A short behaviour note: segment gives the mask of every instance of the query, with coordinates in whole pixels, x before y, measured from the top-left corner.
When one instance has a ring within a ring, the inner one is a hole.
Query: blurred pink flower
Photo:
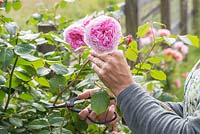
[[[157,31],[155,30],[157,29],[153,28],[150,27],[146,35],[145,36],[145,37],[152,36],[156,36]]]
[[[180,88],[181,87],[181,83],[180,79],[176,79],[174,83],[176,87],[176,88]]]
[[[127,44],[130,44],[132,42],[133,38],[131,34],[130,34],[125,37],[123,38],[126,40]]]
[[[122,34],[121,29],[121,27],[118,21],[115,19],[111,17],[105,16],[99,16],[91,21],[86,27],[85,31],[84,40],[88,46],[89,46],[95,51],[99,53],[108,52],[113,51],[111,50],[117,49],[118,43],[119,45],[120,38]]]
[[[185,78],[186,80],[188,73],[182,73],[181,76],[184,80]]]
[[[151,44],[153,42],[151,37],[143,37],[145,38],[140,38],[139,43],[142,48],[145,44],[146,45]]]
[[[174,51],[172,48],[167,48],[165,49],[164,50],[164,54],[168,56],[169,56],[173,55]]]
[[[175,48],[179,50],[183,55],[184,53],[184,55],[188,53],[188,46],[186,46],[183,42],[179,41],[175,43],[174,46]]]
[[[167,29],[159,29],[158,32],[158,36],[162,37],[165,36],[166,36],[166,37],[171,35],[171,32]]]
[[[173,56],[174,59],[179,62],[183,60],[183,57],[181,53],[177,51],[174,51]]]
[[[63,34],[65,42],[67,42],[76,52],[76,49],[78,49],[83,46],[87,44],[84,41],[84,28],[79,24],[75,24],[77,23],[73,24],[67,28],[65,29]]]
[[[3,0],[0,0],[0,8],[3,4]]]

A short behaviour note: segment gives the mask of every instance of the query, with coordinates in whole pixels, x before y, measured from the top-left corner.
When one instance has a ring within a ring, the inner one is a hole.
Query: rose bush
[[[101,90],[92,96],[91,101],[87,100],[80,100],[75,107],[82,109],[91,103],[93,110],[99,113],[104,112],[109,104],[109,90],[102,83],[86,61],[90,50],[92,49],[98,52],[108,52],[114,49],[119,49],[123,51],[127,59],[135,62],[135,67],[131,70],[134,79],[148,90],[153,96],[162,100],[168,100],[174,97],[169,94],[162,94],[162,90],[168,89],[166,82],[167,78],[166,74],[173,72],[176,67],[176,63],[181,63],[183,58],[188,51],[185,44],[198,46],[198,37],[190,35],[181,36],[177,35],[171,36],[171,32],[164,30],[157,30],[151,27],[155,25],[150,23],[142,25],[138,28],[137,39],[133,39],[130,35],[122,38],[121,28],[120,23],[113,17],[109,17],[109,12],[105,15],[95,15],[76,22],[68,21],[54,21],[55,25],[58,24],[57,31],[46,33],[35,33],[29,30],[25,31],[11,18],[1,15],[0,20],[0,58],[0,75],[0,132],[4,134],[13,133],[54,134],[61,133],[65,134],[76,133],[108,133],[109,128],[102,125],[88,125],[83,121],[79,119],[78,114],[68,110],[67,108],[55,109],[49,109],[48,106],[56,105],[65,102],[71,98],[75,97],[86,89],[100,88]],[[8,11],[11,9],[7,7],[12,5],[13,9],[18,9],[21,5],[20,1],[4,1],[3,6],[4,10]],[[49,44],[56,48],[48,53],[42,53],[36,49],[43,44]],[[37,14],[30,17],[29,24],[33,24],[37,23],[47,21],[41,16]],[[120,121],[117,128],[124,133],[130,133],[126,126],[122,125],[122,121]],[[54,7],[56,9],[65,5],[63,2]],[[79,50],[82,45],[84,49],[79,53],[73,53]],[[180,81],[174,81],[178,88],[180,85]],[[52,20],[58,16],[48,16]],[[119,110],[117,114],[121,115]],[[149,41],[141,41],[145,39]],[[66,62],[68,60],[71,62]]]

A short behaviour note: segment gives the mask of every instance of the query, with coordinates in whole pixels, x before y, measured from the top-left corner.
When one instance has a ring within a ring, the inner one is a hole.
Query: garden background
[[[21,37],[18,41],[18,35],[14,32],[12,38],[4,38],[3,36],[10,33],[6,31],[3,27],[5,23],[1,22],[1,38],[15,47],[19,44],[12,45],[16,40],[23,44],[35,43],[35,42],[39,44],[44,42],[53,45],[57,45],[56,53],[42,54],[35,52],[35,48],[29,48],[31,49],[29,53],[37,58],[41,58],[43,60],[34,60],[34,57],[30,58],[24,57],[24,52],[18,51],[14,48],[15,55],[8,65],[1,67],[0,75],[2,76],[0,86],[1,84],[0,100],[1,104],[0,119],[0,134],[15,133],[35,133],[39,134],[54,133],[106,133],[108,129],[101,125],[92,125],[88,127],[85,123],[79,120],[76,113],[72,113],[64,109],[56,110],[52,113],[43,106],[45,105],[54,102],[57,94],[56,88],[60,87],[61,92],[67,85],[65,83],[70,83],[74,78],[76,81],[76,76],[72,73],[77,73],[81,68],[88,54],[88,52],[83,53],[82,58],[70,52],[63,51],[59,52],[58,48],[63,47],[62,33],[63,29],[70,25],[73,21],[77,21],[88,15],[104,11],[105,12],[112,12],[117,11],[121,8],[116,5],[125,1],[123,0],[67,0],[61,4],[59,0],[22,0],[20,4],[18,0],[14,0],[15,4],[11,8],[7,8],[8,12],[0,11],[3,16],[10,17],[20,26],[19,34],[22,36],[25,30],[24,35],[29,34],[38,33],[38,23],[49,23],[53,24],[56,21],[62,25],[58,26],[58,31],[52,33],[42,34],[37,37],[31,37],[31,40]],[[169,61],[173,68],[173,71],[167,75],[167,79],[169,80],[170,88],[163,79],[158,77],[157,79],[161,81],[161,87],[157,87],[159,89],[163,89],[154,92],[155,96],[163,101],[183,101],[183,89],[185,78],[185,74],[189,72],[192,67],[199,58],[200,48],[196,47],[193,45],[189,45],[189,51],[187,56],[184,60],[177,64],[176,61]],[[57,98],[59,103],[67,100],[67,99],[75,96],[84,90],[84,89],[93,87],[95,83],[89,83],[98,79],[93,74],[89,65],[88,65],[81,74],[77,82],[63,94],[62,99]],[[171,5],[172,19],[173,20],[181,16],[179,14],[180,7],[178,7],[179,3],[177,0],[173,0]],[[20,63],[16,64],[17,68],[14,68],[14,73],[13,77],[14,81],[14,86],[9,87],[9,80],[12,75],[12,69],[19,56]],[[120,22],[125,36],[126,35],[125,18],[121,12],[116,15],[121,17]],[[196,34],[199,38],[198,24],[196,27],[191,23],[191,27],[188,31],[188,34]],[[140,25],[146,24],[147,21],[151,23],[155,21],[160,22],[159,16],[151,16]],[[126,133],[131,133],[121,122],[118,129]],[[10,94],[12,98],[9,103],[8,108],[4,108],[7,98],[7,94]],[[156,0],[152,3],[145,7],[145,11],[150,10],[153,5],[160,1]],[[157,29],[161,28],[162,24],[155,24]],[[78,107],[82,108],[88,104],[88,101],[83,105]],[[197,22],[200,21],[200,17],[195,16]],[[71,48],[65,44],[64,47],[68,50]],[[171,34],[174,34],[178,37],[179,35],[177,31]],[[61,64],[68,67],[66,68],[56,65]],[[152,80],[149,76],[145,76],[147,80]],[[67,61],[71,57],[70,66]],[[54,62],[60,59],[62,59],[62,62]],[[182,83],[177,85],[177,80]],[[1,50],[0,52],[3,52],[3,44]],[[189,4],[189,8],[191,8],[192,4]],[[39,66],[44,66],[44,68],[39,68]],[[154,67],[159,70],[162,68]],[[162,84],[166,85],[162,88]],[[49,116],[45,114],[49,112]],[[39,39],[46,39],[44,40],[36,40]],[[49,92],[48,88],[52,89]],[[97,83],[101,85],[103,83]],[[63,79],[64,83],[61,82]]]

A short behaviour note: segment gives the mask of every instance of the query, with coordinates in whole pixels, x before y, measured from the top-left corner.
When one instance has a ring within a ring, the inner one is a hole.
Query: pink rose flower
[[[176,79],[174,83],[175,83],[176,88],[180,88],[181,87],[181,83],[180,79]]]
[[[127,44],[130,44],[132,42],[133,38],[131,34],[130,34],[127,36],[123,38],[126,40]]]
[[[166,36],[166,37],[171,35],[171,32],[167,29],[159,29],[158,32],[158,36],[162,37]]]
[[[183,57],[181,53],[177,51],[174,51],[173,56],[174,59],[179,62],[183,60]]]
[[[109,52],[115,49],[117,49],[118,43],[119,45],[120,38],[122,34],[121,29],[121,27],[118,21],[115,19],[111,17],[105,16],[100,16],[92,20],[91,21],[86,27],[85,30],[84,40],[88,46],[98,53]]]
[[[143,47],[145,45],[151,44],[153,41],[151,37],[143,37],[145,38],[140,38],[139,43],[140,46]]]
[[[188,75],[188,73],[182,73],[181,76],[183,79],[186,79]]]
[[[0,7],[3,6],[3,0],[0,0]]]
[[[84,29],[81,25],[74,23],[76,24],[73,24],[67,28],[65,29],[63,34],[65,42],[66,42],[76,51],[77,49],[81,49],[79,48],[86,45],[86,43],[84,41]]]
[[[155,30],[157,29],[153,28],[150,27],[146,35],[145,36],[145,37],[152,36],[156,36],[157,31]]]
[[[165,49],[164,50],[164,54],[168,56],[169,56],[173,55],[174,51],[172,48],[167,48]]]
[[[174,46],[175,48],[179,50],[183,55],[184,53],[184,55],[188,53],[188,46],[186,46],[183,42],[179,41],[175,43]]]

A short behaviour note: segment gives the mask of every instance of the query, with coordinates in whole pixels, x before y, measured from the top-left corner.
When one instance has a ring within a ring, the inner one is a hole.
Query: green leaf
[[[138,27],[138,29],[137,36],[141,38],[142,37],[147,34],[148,31],[150,27],[150,24],[146,23],[148,24],[145,24],[141,26]]]
[[[23,123],[21,119],[17,118],[9,118],[9,122],[13,125],[19,127],[23,126]]]
[[[12,5],[14,10],[18,10],[22,7],[21,2],[20,0],[13,0],[13,1]]]
[[[4,85],[6,83],[6,79],[1,75],[0,76],[0,85]]]
[[[179,39],[185,43],[185,44],[192,45],[198,47],[199,45],[199,40],[197,36],[189,35],[190,34],[183,36],[179,36]]]
[[[14,75],[12,79],[12,83],[11,87],[14,88],[18,87],[21,83],[22,81],[19,79]],[[6,81],[6,87],[10,87],[9,86],[10,79]]]
[[[4,92],[0,90],[0,103],[4,100],[5,96],[5,92]]]
[[[30,34],[26,34],[22,36],[20,36],[18,37],[22,40],[27,40],[31,41],[37,39],[40,35],[40,33],[35,34],[29,33]]]
[[[147,61],[153,64],[157,64],[161,62],[162,60],[162,58],[158,57],[151,57],[147,59]]]
[[[51,69],[57,74],[66,75],[68,73],[68,69],[63,65],[59,64],[54,64],[50,66],[50,70]]]
[[[20,45],[16,45],[14,49],[14,52],[18,55],[23,55],[31,53],[32,51],[36,49],[36,47],[34,45],[30,44],[18,44]]]
[[[162,80],[166,80],[166,74],[162,71],[155,70],[151,70],[150,73],[151,77],[155,78],[153,79]]]
[[[42,130],[40,131],[33,134],[50,134],[49,130]]]
[[[49,82],[43,77],[37,78],[36,76],[35,80],[42,86],[46,87],[50,87]]]
[[[48,123],[46,119],[37,119],[33,120],[33,121],[29,123],[28,128],[31,129],[41,129],[47,127],[48,127]]]
[[[37,60],[33,62],[31,62],[34,68],[37,69],[40,67],[43,67],[45,64],[43,60],[44,59],[40,59],[38,60]]]
[[[50,122],[51,126],[56,126],[54,127],[58,126],[57,127],[61,126],[64,120],[64,118],[62,117],[54,117],[49,119],[49,124]]]
[[[37,103],[33,103],[32,106],[36,108],[38,111],[45,112],[46,110],[41,104]]]
[[[71,131],[64,128],[62,128],[62,134],[72,134],[72,132]],[[54,134],[61,134],[60,129],[61,128],[54,128],[52,132]]]
[[[49,74],[51,70],[47,68],[43,67],[41,67],[36,70],[38,71],[36,71],[38,76],[44,76]]]
[[[10,35],[11,36],[15,35],[16,31],[18,27],[18,24],[15,22],[10,22],[5,24],[6,29]]]
[[[185,36],[189,39],[190,39],[190,40],[192,43],[192,45],[198,47],[199,45],[199,38],[197,36],[189,35],[189,34]]]
[[[65,77],[60,75],[56,75],[55,77],[50,79],[49,84],[50,82],[50,86],[52,90],[57,90],[61,87],[65,86],[67,83],[66,78]]]
[[[150,70],[151,69],[151,65],[146,63],[141,64],[141,63],[137,64],[135,67],[138,69],[146,70]]]
[[[40,58],[27,54],[23,54],[25,55],[20,55],[20,57],[31,62],[33,62],[39,60]]]
[[[125,54],[126,58],[132,61],[136,61],[138,57],[138,50],[136,41],[132,41],[129,45],[131,46],[126,50]]]
[[[26,101],[32,101],[33,100],[33,96],[29,94],[25,93],[21,94],[20,94],[19,98]]]
[[[110,101],[108,93],[105,91],[100,91],[95,93],[94,93],[91,98],[91,104],[92,110],[93,110],[98,114],[105,112],[109,104],[109,100]]]
[[[0,126],[0,130],[1,134],[8,134],[8,132],[7,128],[1,128]]]
[[[165,37],[164,36],[164,41],[169,45],[171,45],[175,43],[176,41],[176,39],[175,38]]]
[[[25,81],[30,81],[32,79],[30,77],[23,73],[16,71],[15,70],[14,74],[17,78],[22,80]]]
[[[12,60],[14,56],[13,50],[9,48],[4,48],[0,50],[0,58],[1,56],[0,61],[0,68],[4,68],[10,65]]]

